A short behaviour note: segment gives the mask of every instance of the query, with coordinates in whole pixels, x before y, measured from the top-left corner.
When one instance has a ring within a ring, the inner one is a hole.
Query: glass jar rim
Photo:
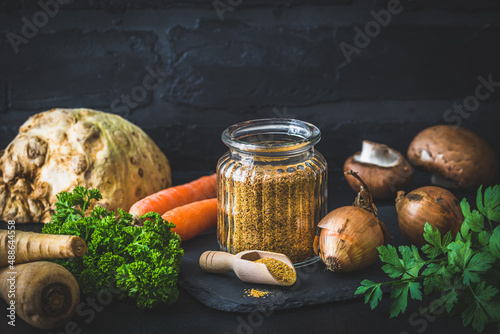
[[[222,134],[222,141],[229,147],[244,152],[264,154],[268,153],[275,154],[289,154],[298,153],[307,150],[316,144],[321,138],[321,132],[316,126],[310,123],[295,119],[281,118],[269,118],[261,119],[251,120],[235,124],[225,129]],[[272,139],[265,141],[263,136],[278,136],[287,138],[287,140],[272,141]],[[243,140],[242,138],[248,138],[251,136],[262,136],[262,141],[252,142]]]

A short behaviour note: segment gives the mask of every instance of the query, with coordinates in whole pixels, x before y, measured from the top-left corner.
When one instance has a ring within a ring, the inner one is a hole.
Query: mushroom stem
[[[362,143],[362,149],[360,154],[354,156],[354,160],[358,162],[363,163],[374,165],[382,167],[393,167],[397,165],[400,160],[397,153],[386,145],[364,140]]]

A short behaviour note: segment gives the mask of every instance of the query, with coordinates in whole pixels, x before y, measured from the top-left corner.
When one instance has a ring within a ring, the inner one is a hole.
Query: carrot
[[[78,307],[80,299],[80,289],[74,277],[67,269],[53,262],[38,261],[24,264],[16,265],[14,270],[6,267],[0,269],[0,297],[4,299],[8,305],[7,321],[15,325],[16,315],[35,327],[43,329],[55,329],[65,324],[75,313]]]
[[[162,218],[176,225],[172,230],[180,236],[182,241],[186,241],[209,229],[217,225],[217,199],[213,198],[190,203],[173,209],[163,214]]]
[[[206,199],[215,198],[217,195],[217,177],[216,173],[211,175],[202,177],[189,183],[165,189],[144,198],[133,204],[129,211],[129,213],[133,215],[135,220],[138,221],[141,216],[149,212],[155,212],[162,214],[177,207],[194,202]]]
[[[87,249],[84,239],[77,236],[63,235],[54,235],[31,232],[25,232],[17,230],[0,230],[0,260],[0,267],[5,266],[15,258],[15,263],[17,264],[42,260],[79,257],[84,255]]]

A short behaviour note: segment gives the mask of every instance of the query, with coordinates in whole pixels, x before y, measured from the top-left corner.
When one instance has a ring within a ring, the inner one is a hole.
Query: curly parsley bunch
[[[180,246],[180,237],[171,231],[173,224],[163,220],[159,214],[151,212],[141,218],[150,218],[144,222],[144,226],[134,226],[132,215],[120,209],[118,216],[101,207],[96,206],[88,217],[84,214],[91,200],[98,200],[102,198],[98,190],[77,186],[73,192],[61,192],[57,197],[56,210],[51,222],[44,226],[42,232],[49,234],[57,234],[78,235],[86,241],[88,250],[84,257],[67,260],[57,260],[57,262],[67,268],[75,277],[82,291],[88,295],[95,296],[102,290],[110,289],[118,294],[120,298],[130,297],[136,300],[138,307],[142,309],[151,308],[161,303],[171,304],[176,301],[178,296],[177,279],[183,251]]]

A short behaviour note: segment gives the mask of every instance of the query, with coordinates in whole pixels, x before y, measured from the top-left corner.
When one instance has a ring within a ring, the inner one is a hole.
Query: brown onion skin
[[[377,248],[385,243],[387,233],[384,225],[376,216],[364,209],[353,206],[346,206],[334,210],[324,217],[318,225],[321,229],[319,240],[319,253],[320,257],[329,270],[336,272],[348,272],[365,268],[377,260],[379,254]]]
[[[417,246],[423,246],[426,242],[423,236],[425,223],[427,222],[435,228],[438,228],[442,235],[446,234],[450,230],[454,238],[461,226],[464,219],[458,199],[448,190],[434,186],[426,186],[414,190],[405,196],[403,191],[398,192],[396,200],[396,207],[398,215],[398,221],[401,232],[407,241]]]
[[[355,156],[361,154],[361,150],[346,160],[344,164],[344,172],[351,170],[355,171],[364,181],[369,187],[374,199],[394,199],[398,190],[404,190],[408,188],[411,183],[413,176],[413,169],[409,162],[401,156],[397,165],[392,167],[383,167],[365,163],[353,160]],[[350,176],[346,176],[346,179],[350,186],[356,193],[360,191],[361,183],[355,178]]]

